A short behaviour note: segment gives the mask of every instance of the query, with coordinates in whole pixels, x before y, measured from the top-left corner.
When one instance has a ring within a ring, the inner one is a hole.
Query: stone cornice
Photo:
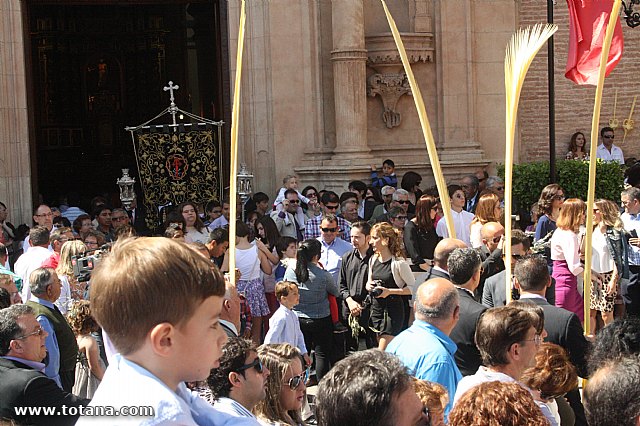
[[[367,50],[367,60],[369,65],[373,66],[378,65],[397,64],[401,63],[400,56],[391,33],[384,33],[376,35],[364,37]],[[401,35],[410,63],[421,62],[433,62],[434,54],[435,50],[433,33],[401,33]]]

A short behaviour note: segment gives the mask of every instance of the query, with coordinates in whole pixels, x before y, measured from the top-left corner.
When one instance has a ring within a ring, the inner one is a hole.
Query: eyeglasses
[[[236,370],[236,372],[241,373],[246,370],[253,368],[255,368],[255,369],[258,374],[262,374],[263,372],[263,365],[258,357],[256,357],[253,362],[244,365]]]
[[[34,216],[38,217],[53,217],[53,213],[49,212],[50,213],[38,214]]]
[[[395,219],[402,220],[407,220],[407,216],[399,216],[395,217]]]
[[[408,204],[411,202],[408,200],[398,200],[397,203],[402,204]]]
[[[98,246],[98,243],[97,242],[89,241],[86,240],[84,241],[85,245],[90,246]]]
[[[338,207],[338,205],[327,205],[329,204],[325,205],[325,208],[329,210],[336,210]]]
[[[540,391],[540,398],[547,401],[554,400],[564,395],[565,394],[556,394],[550,395],[542,391]]]
[[[309,369],[306,369],[304,372],[299,375],[291,377],[288,382],[289,388],[292,390],[297,390],[299,386],[303,383],[307,383],[309,376]]]
[[[339,229],[335,227],[331,228],[321,228],[321,231],[326,233],[335,232]]]
[[[127,217],[128,216],[124,216],[114,217],[112,215],[112,221],[118,222],[121,221],[125,220]]]
[[[511,255],[513,259],[517,260],[521,259],[524,255],[518,254],[513,254]]]
[[[603,138],[608,139],[613,139],[616,137],[613,135],[604,135]]]
[[[300,200],[296,199],[297,200],[289,200],[289,203],[296,204],[300,203]]]
[[[62,237],[60,240],[61,242],[74,241],[79,239],[80,238],[72,237]]]
[[[35,335],[40,336],[38,337],[42,336],[45,331],[44,330],[42,327],[37,327],[39,328],[35,331],[31,333],[24,335],[20,337],[17,337],[13,340],[22,340]]]
[[[495,244],[499,243],[499,242],[502,237],[503,236],[497,236],[499,237],[494,237],[492,240],[493,243]]]
[[[565,198],[564,194],[557,194],[559,195],[555,195],[553,198],[557,200],[564,200]]]
[[[536,334],[533,339],[526,339],[522,341],[524,342],[533,341],[536,346],[540,346],[543,341],[543,339],[541,335],[540,334]]]

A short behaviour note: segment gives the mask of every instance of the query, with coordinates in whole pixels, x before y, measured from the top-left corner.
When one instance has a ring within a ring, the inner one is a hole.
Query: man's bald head
[[[500,236],[504,234],[504,227],[500,223],[496,222],[487,222],[482,226],[481,231],[481,236],[484,240],[488,240],[492,238],[497,235]]]
[[[428,322],[435,326],[447,334],[453,329],[458,318],[459,298],[458,293],[455,287],[449,280],[442,278],[433,278],[422,284],[418,288],[414,305],[416,319]]]
[[[447,269],[447,264],[449,256],[455,249],[460,248],[465,248],[468,246],[462,241],[457,239],[449,238],[445,238],[439,242],[435,248],[434,253],[434,264],[440,268],[446,271]]]

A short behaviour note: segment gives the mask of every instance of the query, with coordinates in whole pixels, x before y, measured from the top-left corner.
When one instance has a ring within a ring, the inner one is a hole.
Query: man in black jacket
[[[455,249],[468,247],[462,240],[450,238],[445,238],[436,245],[434,252],[433,266],[427,272],[424,276],[420,278],[422,283],[432,278],[444,278],[448,280],[450,279],[447,269],[448,268],[447,264],[449,256]]]
[[[364,303],[367,293],[365,286],[368,279],[368,265],[373,252],[369,244],[371,225],[364,221],[353,222],[351,229],[351,242],[355,249],[343,255],[339,278],[339,288],[343,306],[342,313],[345,320],[351,316],[358,319],[359,324],[365,331],[365,335],[367,348],[376,347],[375,337],[368,324],[370,312],[369,306]],[[348,348],[353,351],[358,349],[358,340],[351,338],[353,334],[349,333]]]
[[[546,341],[556,344],[567,350],[570,359],[576,368],[579,377],[588,378],[588,373],[586,357],[590,349],[590,345],[584,336],[582,327],[576,314],[550,304],[545,297],[545,293],[551,284],[551,279],[549,275],[546,261],[541,256],[525,256],[517,262],[514,269],[515,285],[521,292],[520,300],[538,305],[543,308],[545,319],[545,329],[547,333]],[[576,425],[586,425],[586,420],[579,393],[577,388],[567,394],[567,398],[576,416]]]
[[[455,354],[455,361],[463,376],[475,374],[482,363],[481,355],[475,343],[476,326],[480,316],[487,308],[474,300],[474,292],[479,283],[481,270],[480,256],[474,249],[468,248],[454,250],[448,258],[448,269],[450,276],[450,281],[456,286],[459,296],[459,320],[449,337],[457,344],[457,350]]]
[[[14,420],[20,424],[65,425],[74,424],[79,415],[68,415],[72,412],[78,414],[77,407],[87,405],[89,400],[81,399],[59,388],[55,382],[43,374],[44,365],[42,361],[46,355],[45,338],[47,334],[37,321],[31,308],[26,305],[17,304],[0,311],[0,418]],[[52,409],[53,416],[27,411],[30,409]],[[21,408],[27,409],[26,413],[17,413]]]

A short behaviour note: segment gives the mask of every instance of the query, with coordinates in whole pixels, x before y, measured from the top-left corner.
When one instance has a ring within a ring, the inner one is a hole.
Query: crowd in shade
[[[437,189],[421,190],[422,176],[409,170],[398,179],[393,160],[385,160],[380,171],[372,164],[370,182],[351,181],[343,193],[301,185],[296,176],[288,175],[272,196],[259,191],[241,206],[239,218],[230,217],[230,199],[165,206],[162,225],[150,230],[143,206],[113,207],[100,195],[85,206],[76,194],[69,194],[56,206],[41,204],[34,209],[32,226],[10,224],[5,204],[0,205],[0,419],[7,424],[77,425],[323,425],[327,426],[390,425],[545,425],[638,426],[640,417],[640,189],[627,184],[617,200],[598,199],[589,207],[581,198],[567,198],[561,185],[546,185],[532,209],[532,222],[520,221],[512,232],[510,258],[505,258],[504,182],[482,170],[447,186],[451,215],[444,215]],[[586,215],[593,215],[590,283],[584,280]],[[585,160],[584,135],[572,138],[572,159]],[[616,156],[608,128],[603,129],[604,149]],[[588,328],[585,332],[584,289],[590,289]],[[235,238],[234,256],[230,256],[229,238]],[[229,221],[235,221],[235,235],[229,235]],[[506,277],[506,265],[510,263],[513,277]]]

